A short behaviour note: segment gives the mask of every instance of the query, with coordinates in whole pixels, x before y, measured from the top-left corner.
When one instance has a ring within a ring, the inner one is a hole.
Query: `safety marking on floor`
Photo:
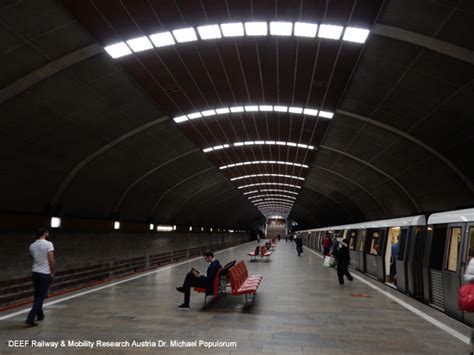
[[[427,321],[433,325],[465,343],[468,344],[470,343],[470,338],[462,334],[456,330],[439,321],[427,314],[423,312],[399,298],[395,296],[366,280],[360,276],[352,274],[354,278],[355,278],[368,286],[373,289],[407,309],[421,318]],[[322,259],[324,258],[313,250],[305,246],[304,248],[315,255]]]
[[[194,258],[183,261],[176,264],[169,265],[155,270],[134,276],[99,287],[95,288],[52,301],[44,303],[43,308],[49,307],[53,305],[86,295],[95,292],[118,285],[147,276],[170,269],[202,258],[202,255]],[[0,316],[0,320],[5,320],[29,312],[31,305],[29,305],[28,308],[20,310],[16,312],[10,313],[3,316]],[[254,242],[252,241],[214,252],[214,254],[222,253]]]

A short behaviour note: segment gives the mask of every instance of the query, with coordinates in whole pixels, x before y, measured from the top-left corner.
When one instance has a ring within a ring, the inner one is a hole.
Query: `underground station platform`
[[[89,342],[130,342],[162,341],[162,347],[112,348],[120,353],[132,351],[216,353],[334,354],[427,354],[442,353],[461,354],[466,352],[470,331],[468,327],[433,309],[354,271],[354,281],[338,285],[335,269],[324,267],[320,255],[308,248],[298,257],[294,243],[279,241],[268,261],[260,258],[251,263],[247,254],[254,246],[254,242],[233,247],[216,254],[221,263],[233,260],[245,260],[249,274],[261,274],[263,278],[254,300],[245,305],[245,296],[221,295],[204,306],[203,294],[191,294],[191,306],[189,310],[176,309],[181,297],[175,290],[176,283],[193,265],[199,268],[206,266],[200,259],[177,264],[82,292],[75,292],[46,301],[44,325],[24,330],[23,323],[27,308],[2,316],[0,326],[0,339],[4,345],[10,339],[28,339],[53,343],[68,340],[82,341],[75,350],[110,352],[110,347],[89,348]],[[9,349],[4,346],[2,353],[17,353],[21,348]],[[203,341],[201,345],[191,344],[189,348],[182,342]]]
[[[136,353],[413,354],[474,354],[474,40],[474,0],[0,0],[0,354]]]

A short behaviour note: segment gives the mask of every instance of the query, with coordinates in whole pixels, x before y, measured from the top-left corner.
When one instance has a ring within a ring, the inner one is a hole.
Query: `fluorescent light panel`
[[[336,39],[336,40],[340,39],[343,30],[343,26],[327,25],[324,24],[320,26],[318,34],[318,37],[323,38],[332,39]]]
[[[197,39],[197,38],[194,28],[190,27],[186,28],[178,29],[172,31],[173,34],[177,42],[182,43],[194,41],[198,40]]]
[[[115,44],[104,47],[104,48],[107,52],[113,59],[118,58],[131,54],[132,52],[128,46],[123,42],[120,42]]]
[[[246,162],[240,162],[238,163],[221,166],[218,168],[222,170],[225,169],[232,167],[246,165],[268,164],[273,164],[286,165],[300,167],[304,168],[308,168],[309,166],[305,164],[283,161],[250,161]]]
[[[224,37],[233,37],[244,36],[244,28],[243,23],[239,22],[235,23],[231,23],[221,24],[220,26]]]
[[[266,36],[269,28],[271,36],[284,36],[288,37],[293,35],[297,37],[315,38],[315,37],[339,40],[344,30],[343,40],[356,43],[365,43],[370,32],[368,29],[350,27],[346,27],[324,24],[319,25],[319,33],[318,30],[318,24],[306,22],[293,22],[273,21],[269,23],[261,21],[243,23],[239,22],[207,25],[197,27],[197,31],[201,40],[221,39],[223,37]],[[165,31],[130,39],[104,47],[105,50],[110,54],[112,58],[119,58],[136,52],[173,45],[177,43],[185,43],[199,40],[194,27],[189,27],[172,30],[171,32]]]
[[[245,25],[245,31],[247,36],[266,36],[268,33],[268,27],[266,22],[246,22]]]
[[[315,38],[317,33],[318,25],[314,23],[295,22],[294,29],[294,35],[297,36],[302,37]]]
[[[304,148],[304,149],[315,150],[314,146],[305,144],[292,142],[274,141],[246,141],[244,142],[233,142],[235,143],[224,144],[225,149],[226,148],[243,146],[254,145],[277,145]],[[212,147],[208,147],[203,150],[205,152],[209,152],[215,150],[216,145]],[[184,121],[186,121],[187,120],[185,116],[181,116],[177,118]],[[200,113],[204,115],[204,112]],[[175,120],[177,119],[176,117]]]
[[[161,47],[172,45],[176,44],[175,40],[170,32],[163,32],[159,33],[156,33],[149,36],[154,46],[158,48]]]
[[[292,34],[293,27],[293,23],[289,22],[270,22],[270,34],[276,36],[291,36]]]
[[[127,41],[127,43],[131,49],[135,52],[139,52],[153,48],[153,46],[148,37],[144,36],[141,37],[135,38],[134,38]]]
[[[197,27],[197,29],[201,38],[201,39],[206,40],[213,39],[217,39],[222,37],[221,32],[219,27],[216,23],[215,25],[210,25]]]
[[[269,182],[265,182],[261,183],[257,183],[240,186],[237,188],[239,189],[251,187],[260,186],[270,185],[281,186],[291,187],[301,189],[301,186],[297,186],[297,185],[283,183]]]
[[[351,27],[347,27],[344,32],[343,40],[358,43],[365,43],[369,33],[369,30],[365,29]]]

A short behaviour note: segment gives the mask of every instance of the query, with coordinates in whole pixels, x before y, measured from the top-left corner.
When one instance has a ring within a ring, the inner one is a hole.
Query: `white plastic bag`
[[[325,256],[324,259],[323,266],[328,267],[330,267],[331,257],[329,256]]]

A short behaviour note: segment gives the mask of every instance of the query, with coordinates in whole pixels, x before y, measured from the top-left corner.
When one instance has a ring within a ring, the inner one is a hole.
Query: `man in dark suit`
[[[209,264],[206,275],[201,275],[197,270],[193,268],[186,276],[182,286],[175,289],[180,292],[184,293],[184,303],[177,307],[183,309],[189,309],[190,299],[190,293],[191,287],[197,287],[206,289],[206,295],[210,295],[213,294],[213,284],[214,278],[217,272],[221,267],[220,262],[216,259],[214,259],[214,254],[210,251],[206,251],[203,255],[205,259]]]

